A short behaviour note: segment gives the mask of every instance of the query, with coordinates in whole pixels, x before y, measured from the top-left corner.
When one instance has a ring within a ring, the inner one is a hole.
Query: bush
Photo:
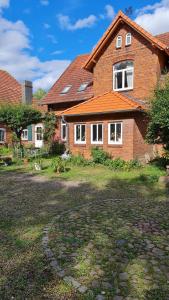
[[[112,170],[117,170],[124,169],[126,162],[120,158],[117,158],[113,160],[111,159],[107,159],[104,164],[106,166],[107,166]]]
[[[3,146],[1,147],[0,148],[0,155],[2,156],[6,156],[11,154],[12,152],[10,148]]]
[[[83,166],[83,167],[91,164],[91,161],[87,160],[81,155],[80,154],[76,156],[71,156],[70,160],[69,161],[72,165],[79,166]]]
[[[51,166],[54,171],[55,172],[59,173],[67,171],[66,170],[67,161],[62,159],[62,158],[58,156],[59,157],[55,157],[52,161]]]
[[[105,164],[106,160],[108,160],[110,157],[108,153],[101,149],[97,147],[93,147],[95,148],[92,148],[91,153],[93,160],[94,163],[103,164]]]
[[[53,141],[55,142],[52,142],[50,146],[49,153],[53,155],[62,155],[64,153],[65,149],[65,144],[58,141]]]
[[[124,169],[127,171],[129,171],[133,169],[141,168],[142,166],[140,162],[138,160],[134,159],[135,160],[126,161],[125,164]]]

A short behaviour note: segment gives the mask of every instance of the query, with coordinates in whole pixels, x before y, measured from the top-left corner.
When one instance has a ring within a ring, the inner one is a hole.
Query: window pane
[[[117,123],[116,126],[116,142],[121,142],[121,123]]]
[[[131,61],[122,61],[124,62],[117,63],[114,67],[115,70],[120,70],[133,67],[133,62]]]
[[[76,140],[79,141],[80,141],[80,125],[76,125]]]
[[[37,140],[42,140],[43,139],[42,134],[42,127],[37,127],[36,132],[37,136]]]
[[[125,77],[124,82],[125,86],[123,87],[127,88],[131,88],[132,87],[133,75],[133,71],[131,70],[126,71],[124,72],[125,76],[124,74]]]
[[[81,141],[85,141],[85,125],[81,125]]]
[[[122,89],[122,72],[118,72],[116,73],[115,74],[115,89]]]
[[[3,142],[4,140],[4,130],[0,130],[0,142]]]
[[[100,124],[98,126],[98,141],[101,142],[102,142],[103,138],[102,133],[102,126],[104,125]]]
[[[93,141],[97,141],[97,125],[93,125],[93,135],[92,139]]]
[[[110,124],[110,141],[115,142],[115,124]]]

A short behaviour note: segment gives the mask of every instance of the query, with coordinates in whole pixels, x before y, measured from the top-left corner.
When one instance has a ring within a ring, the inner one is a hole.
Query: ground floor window
[[[62,121],[61,124],[61,138],[64,142],[65,141],[67,140],[67,124]]]
[[[5,138],[6,133],[6,130],[4,128],[0,128],[0,143],[4,143],[5,141],[6,136]]]
[[[75,143],[80,144],[85,144],[86,142],[86,126],[83,124],[77,124],[77,126],[76,124],[74,128],[75,138]]]
[[[111,144],[122,144],[122,123],[120,122],[117,122],[113,123],[109,123],[108,126],[108,143]]]
[[[91,143],[94,144],[102,144],[103,142],[103,124],[92,124],[91,127]]]
[[[22,140],[28,140],[28,129],[24,129],[22,132],[22,137],[21,135]]]

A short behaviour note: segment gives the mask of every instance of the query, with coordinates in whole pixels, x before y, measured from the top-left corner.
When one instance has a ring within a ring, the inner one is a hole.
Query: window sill
[[[131,88],[119,89],[113,89],[113,91],[117,92],[130,91],[134,89],[132,86]]]
[[[108,147],[121,148],[123,147],[123,144],[111,144],[111,143],[107,145]]]
[[[91,142],[92,145],[103,145],[103,142]]]

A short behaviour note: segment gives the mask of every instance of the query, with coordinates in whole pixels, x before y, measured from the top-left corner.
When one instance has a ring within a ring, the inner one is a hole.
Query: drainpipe
[[[70,149],[69,144],[69,126],[67,121],[66,121],[64,116],[61,117],[61,122],[62,120],[65,124],[66,122],[66,137],[67,135],[66,144],[66,148],[69,149]]]

